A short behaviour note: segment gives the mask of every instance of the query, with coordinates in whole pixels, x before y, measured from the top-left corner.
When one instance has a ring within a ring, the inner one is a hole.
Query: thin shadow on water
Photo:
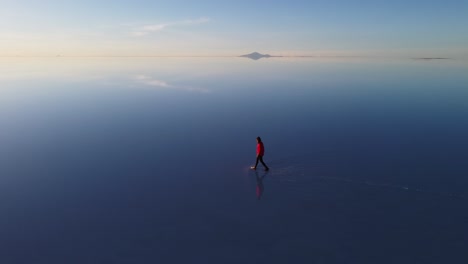
[[[258,172],[259,171],[255,171],[256,178],[257,182],[256,191],[257,199],[260,200],[262,195],[263,195],[264,189],[263,179],[267,176],[268,172],[269,171],[265,171],[261,177]]]

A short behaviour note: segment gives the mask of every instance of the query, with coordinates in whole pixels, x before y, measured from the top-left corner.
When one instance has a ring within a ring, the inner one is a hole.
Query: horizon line
[[[64,55],[58,54],[60,55],[0,55],[0,58],[249,58],[243,55]],[[261,58],[263,59],[274,58],[399,58],[429,60],[452,60],[455,58],[438,56],[433,57],[429,56],[401,56],[379,55],[271,55],[268,57]]]

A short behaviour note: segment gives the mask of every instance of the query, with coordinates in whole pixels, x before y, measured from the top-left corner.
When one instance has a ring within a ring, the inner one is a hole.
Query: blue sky
[[[284,1],[182,1],[178,0],[164,1],[123,0],[107,1],[70,1],[47,0],[37,1],[5,0],[0,11],[0,54],[5,55],[52,55],[56,54],[71,55],[236,55],[254,51],[283,55],[372,55],[395,56],[468,56],[468,1],[404,1],[400,0],[388,1],[300,1],[296,0]]]

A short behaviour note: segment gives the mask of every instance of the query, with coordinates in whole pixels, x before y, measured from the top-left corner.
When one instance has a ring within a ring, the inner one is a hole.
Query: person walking
[[[257,137],[257,148],[256,153],[257,153],[255,166],[252,166],[251,169],[256,170],[259,160],[265,168],[266,171],[270,170],[263,160],[264,152],[264,146],[262,141],[260,137]]]

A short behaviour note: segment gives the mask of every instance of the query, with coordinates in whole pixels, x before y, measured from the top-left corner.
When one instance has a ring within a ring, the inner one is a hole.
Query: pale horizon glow
[[[22,0],[14,1],[7,0],[0,11],[0,56],[237,56],[255,51],[280,56],[376,56],[405,57],[433,57],[468,58],[468,35],[466,31],[468,24],[468,3],[443,3],[436,0],[407,2],[400,0],[384,3],[376,3],[372,1],[320,1],[254,2],[242,0],[235,3],[223,3],[205,0],[194,3],[183,1],[120,1],[116,3],[109,1],[96,2],[88,0],[72,3],[55,0],[33,1]]]

